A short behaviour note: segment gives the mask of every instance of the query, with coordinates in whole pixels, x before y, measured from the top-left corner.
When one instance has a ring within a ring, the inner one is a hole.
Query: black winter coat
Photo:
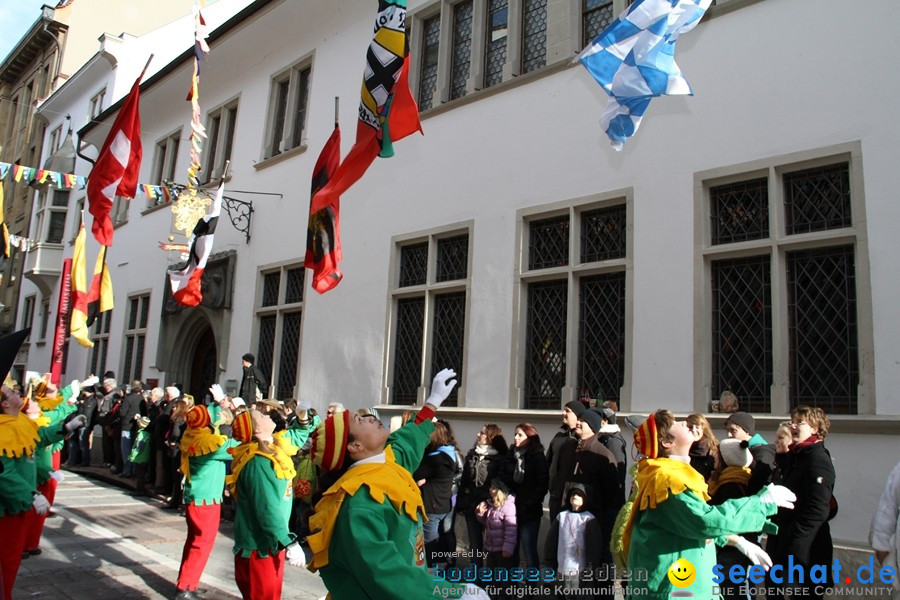
[[[614,455],[599,441],[597,434],[582,442],[576,452],[576,464],[574,472],[570,478],[570,482],[583,484],[587,494],[587,505],[585,509],[597,516],[605,512],[618,511],[623,504],[623,499],[620,497],[617,466]]]
[[[417,482],[424,479],[425,483],[420,487],[426,514],[445,514],[451,511],[451,501],[453,481],[456,470],[456,460],[443,451],[432,452],[427,450],[419,466],[413,474],[413,479]]]
[[[574,472],[577,441],[573,432],[563,425],[549,443],[546,456],[548,463],[549,498],[548,502],[551,522],[554,518],[563,508],[563,496],[567,483]]]
[[[786,486],[798,496],[793,510],[780,509],[775,519],[779,527],[778,535],[768,537],[767,551],[775,564],[787,564],[788,555],[793,555],[795,563],[804,564],[808,569],[812,565],[821,564],[831,568],[833,548],[828,521],[831,509],[830,505],[835,481],[835,472],[831,458],[823,443],[819,442],[792,451],[785,455],[778,455],[779,464],[784,467],[775,471],[774,482]]]
[[[490,482],[501,472],[507,456],[501,453],[489,454],[481,454],[476,452],[476,448],[471,448],[466,456],[463,471],[459,486],[456,509],[460,512],[474,509],[481,501],[485,501],[489,495]]]
[[[547,495],[549,477],[547,460],[543,452],[543,448],[530,442],[522,447],[511,447],[507,456],[504,472],[501,477],[506,482],[515,498],[517,522],[521,523],[543,518],[543,499]]]

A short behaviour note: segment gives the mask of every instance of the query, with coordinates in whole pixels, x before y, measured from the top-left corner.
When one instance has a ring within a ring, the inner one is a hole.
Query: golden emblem
[[[190,237],[197,222],[206,214],[208,206],[213,202],[206,194],[199,194],[197,188],[186,188],[179,195],[177,201],[173,204],[171,209],[175,216],[175,229],[184,232],[185,237]]]

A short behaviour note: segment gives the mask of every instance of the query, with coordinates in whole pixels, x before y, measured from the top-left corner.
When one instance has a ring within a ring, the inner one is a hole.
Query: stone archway
[[[217,352],[214,331],[208,326],[200,335],[193,349],[188,380],[185,384],[188,392],[199,402],[209,393],[208,389],[212,384],[217,382],[218,374]]]

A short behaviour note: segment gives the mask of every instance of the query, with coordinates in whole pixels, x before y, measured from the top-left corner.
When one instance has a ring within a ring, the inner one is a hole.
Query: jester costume
[[[271,443],[265,444],[252,440],[253,426],[249,411],[238,415],[232,425],[233,436],[243,444],[229,450],[233,457],[232,472],[225,480],[237,502],[234,530],[235,579],[244,599],[257,600],[276,600],[281,597],[285,560],[285,548],[294,541],[288,525],[293,501],[292,484],[295,472],[291,456],[284,448],[294,448],[284,436],[279,436]]]
[[[420,462],[434,430],[431,408],[423,408],[415,420],[389,435],[382,462],[368,460],[353,466],[325,492],[310,520],[310,530],[317,532],[307,538],[314,556],[309,568],[320,573],[333,600],[390,599],[423,600],[438,597],[460,597],[464,591],[463,586],[435,579],[427,570],[423,530],[424,507],[419,489],[411,475]]]
[[[761,501],[759,495],[731,500],[717,506],[708,505],[709,496],[704,478],[688,464],[673,458],[645,458],[640,461],[637,473],[637,494],[623,536],[624,549],[627,554],[627,565],[633,574],[646,571],[647,579],[633,577],[629,584],[635,599],[667,600],[675,589],[667,575],[669,569],[680,557],[692,563],[696,572],[696,579],[687,589],[697,598],[713,598],[713,568],[716,563],[716,545],[723,546],[727,535],[749,531],[776,531],[767,517],[777,512],[777,505]]]
[[[210,426],[210,416],[205,406],[198,405],[190,409],[186,418],[187,427],[180,442],[181,460],[181,470],[185,478],[184,495],[188,532],[183,551],[177,584],[178,591],[196,591],[199,585],[199,581],[214,545],[220,524],[222,499],[225,481],[226,462],[232,459],[227,450],[238,443],[213,432]]]

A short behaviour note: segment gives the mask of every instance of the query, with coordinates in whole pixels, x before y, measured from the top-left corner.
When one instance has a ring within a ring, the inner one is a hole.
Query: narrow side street
[[[59,486],[52,516],[47,519],[41,544],[42,554],[23,561],[15,586],[15,598],[52,598],[77,600],[148,599],[172,599],[176,593],[175,587],[185,534],[185,520],[175,511],[162,510],[160,501],[132,497],[127,489],[66,470],[66,479]],[[206,589],[205,598],[228,600],[241,598],[233,579],[232,522],[223,520],[215,547],[202,579],[201,589]],[[303,569],[286,566],[283,599],[288,600],[315,600],[324,596],[326,590],[319,577]]]

